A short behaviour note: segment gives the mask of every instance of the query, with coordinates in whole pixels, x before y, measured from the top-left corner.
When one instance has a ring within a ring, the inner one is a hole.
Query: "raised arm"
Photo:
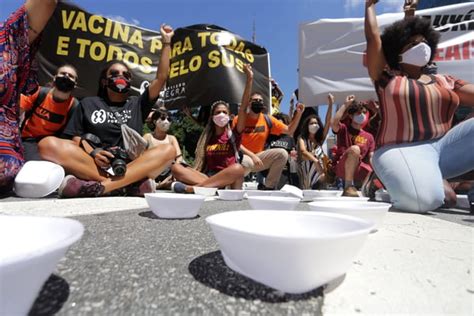
[[[247,116],[247,112],[250,100],[250,96],[252,88],[253,82],[253,73],[252,68],[250,64],[246,64],[244,67],[244,71],[246,75],[246,83],[244,91],[242,96],[241,105],[239,109],[237,122],[236,127],[237,132],[241,134],[244,129]]]
[[[292,136],[296,130],[296,129],[298,126],[305,108],[305,105],[301,103],[298,103],[296,106],[296,113],[288,126],[287,130],[285,130],[284,129],[283,134],[286,134]]]
[[[174,34],[173,29],[169,26],[162,24],[160,30],[162,38],[161,40],[163,45],[159,62],[156,77],[150,84],[148,88],[150,101],[158,98],[160,92],[164,86],[168,77],[170,65],[171,41]]]
[[[365,11],[365,22],[364,26],[365,34],[367,45],[367,51],[366,49],[367,57],[367,62],[368,72],[371,79],[375,81],[379,79],[386,65],[386,62],[382,47],[382,43],[378,26],[376,16],[375,8],[375,4],[379,0],[366,0]]]
[[[34,41],[42,31],[53,13],[55,9],[57,4],[57,0],[27,0],[25,3],[29,27],[28,37],[30,45]]]
[[[350,95],[346,97],[346,101],[344,103],[339,109],[332,120],[331,126],[333,131],[336,133],[339,131],[339,124],[341,120],[349,105],[351,105],[354,100],[355,100],[355,96],[354,95]]]
[[[403,10],[405,14],[405,18],[412,17],[415,15],[416,7],[417,9],[418,0],[405,0],[403,8]]]
[[[322,144],[326,139],[331,123],[333,106],[334,102],[334,97],[330,92],[328,95],[328,108],[326,113],[324,129],[323,130]]]

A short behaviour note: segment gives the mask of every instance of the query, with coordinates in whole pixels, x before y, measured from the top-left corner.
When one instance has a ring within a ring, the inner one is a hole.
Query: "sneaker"
[[[145,192],[146,193],[152,193],[156,192],[156,184],[154,180],[149,178],[146,178],[142,180],[129,185],[125,189],[125,195],[127,196],[131,196],[144,197]]]
[[[59,197],[64,198],[94,197],[99,196],[103,194],[105,188],[100,182],[96,181],[87,181],[78,179],[72,175],[67,175],[63,180],[58,190]]]
[[[184,183],[177,181],[176,181],[171,184],[171,191],[175,192],[176,193],[186,193],[186,185]]]
[[[351,197],[359,197],[359,195],[356,188],[354,186],[350,186],[346,188],[345,188],[342,194],[342,196]]]

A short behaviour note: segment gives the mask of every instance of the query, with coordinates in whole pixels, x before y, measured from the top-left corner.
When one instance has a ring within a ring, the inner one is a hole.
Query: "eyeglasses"
[[[58,73],[58,75],[67,77],[73,80],[74,81],[76,80],[76,76],[70,73],[63,71],[62,71]]]
[[[130,72],[128,71],[121,71],[123,72],[116,70],[110,70],[110,76],[115,77],[121,75],[127,79],[131,79],[132,76]]]

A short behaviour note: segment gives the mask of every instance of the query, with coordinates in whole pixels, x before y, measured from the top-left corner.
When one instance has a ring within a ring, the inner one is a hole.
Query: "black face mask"
[[[255,113],[257,114],[262,112],[265,106],[264,106],[263,102],[255,101],[254,100],[251,104],[251,110]]]
[[[56,76],[55,81],[54,79],[54,84],[57,89],[62,92],[71,92],[75,87],[75,82],[73,81],[69,78],[65,76]]]
[[[126,93],[129,91],[130,87],[130,80],[126,79],[127,78],[120,76],[116,76],[118,77],[109,77],[108,80],[107,87],[109,88],[113,91],[119,93]]]

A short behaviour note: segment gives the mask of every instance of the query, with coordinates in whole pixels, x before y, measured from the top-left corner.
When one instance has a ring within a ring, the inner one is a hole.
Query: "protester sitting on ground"
[[[159,95],[160,91],[165,84],[169,70],[170,44],[173,33],[172,27],[161,25],[161,32],[163,47],[156,77],[140,96],[129,96],[131,74],[127,65],[120,61],[110,61],[102,71],[99,80],[98,96],[82,99],[73,116],[65,129],[64,133],[73,137],[72,141],[51,136],[44,139],[39,146],[41,157],[59,164],[70,174],[63,180],[58,192],[60,197],[88,197],[110,194],[121,194],[139,196],[155,191],[155,184],[154,180],[177,155],[172,145],[162,144],[145,151],[141,156],[132,161],[118,149],[124,146],[123,138],[121,130],[123,124],[141,134],[144,121]],[[112,175],[106,171],[113,164],[119,166],[122,172],[126,169],[124,175]],[[103,143],[95,148],[90,143]]]
[[[26,161],[35,160],[41,160],[38,150],[38,144],[45,136],[60,136],[79,101],[71,95],[76,85],[78,79],[76,67],[66,64],[58,68],[50,87],[41,87],[31,96],[21,94],[20,105],[24,117],[20,127],[23,146],[24,146],[24,156]]]
[[[245,121],[245,128],[242,137],[242,143],[241,150],[245,153],[242,163],[246,170],[246,175],[250,172],[257,172],[268,169],[268,174],[266,178],[265,185],[260,188],[264,190],[272,190],[277,189],[277,185],[281,176],[282,171],[288,160],[288,154],[286,150],[281,148],[264,149],[270,134],[274,135],[287,134],[292,135],[297,127],[305,107],[300,102],[296,108],[296,115],[288,126],[271,116],[263,113],[266,109],[262,95],[254,92],[250,96],[251,109]],[[239,117],[238,116],[234,120],[235,125]]]
[[[429,21],[420,17],[408,17],[385,28],[381,36],[377,23],[375,9],[376,0],[367,0],[365,11],[365,32],[367,48],[368,72],[379,98],[382,121],[377,138],[378,147],[373,160],[375,171],[386,187],[396,208],[407,211],[422,212],[433,210],[441,206],[445,197],[443,178],[452,178],[470,171],[474,165],[474,119],[467,120],[449,130],[454,113],[459,104],[474,106],[474,85],[447,75],[424,75],[424,67],[434,59],[440,34],[434,30]]]
[[[356,187],[367,181],[369,176],[372,171],[371,165],[371,161],[375,148],[375,142],[373,136],[362,129],[360,125],[365,121],[367,110],[363,103],[355,101],[355,96],[351,95],[347,97],[345,102],[336,113],[331,123],[332,130],[337,136],[337,154],[335,160],[336,162],[335,169],[337,177],[344,179],[344,189],[342,196],[357,197],[358,193]],[[351,122],[348,126],[340,121],[346,111]]]
[[[0,23],[0,67],[1,71],[0,80],[0,196],[11,193],[15,178],[24,163],[23,149],[19,127],[20,120],[19,109],[20,93],[31,94],[38,88],[34,59],[38,46],[38,41],[36,41],[56,7],[57,1],[49,0],[27,0],[24,5],[8,17],[6,21]]]
[[[197,144],[194,169],[186,164],[180,163],[174,163],[171,168],[173,176],[177,181],[172,184],[172,191],[179,193],[190,193],[194,192],[194,186],[203,187],[212,187],[223,188],[229,185],[231,189],[241,189],[244,175],[244,169],[240,163],[239,148],[241,141],[241,134],[243,130],[249,103],[250,92],[252,88],[253,78],[253,73],[251,65],[247,64],[243,67],[246,74],[246,85],[243,93],[241,105],[239,109],[239,118],[232,129],[230,127],[230,108],[228,103],[220,100],[215,102],[211,105],[210,116],[207,124]]]
[[[279,135],[270,135],[268,140],[269,148],[282,148],[286,150],[288,154],[288,160],[282,172],[282,174],[278,183],[277,188],[284,186],[286,184],[290,184],[295,186],[299,186],[296,163],[296,146],[295,141],[292,135],[286,134]],[[272,116],[286,125],[290,124],[290,120],[288,115],[280,112]],[[257,173],[257,179],[260,186],[264,184],[264,178],[267,174],[266,169],[264,171]],[[261,181],[258,181],[260,173],[262,174]]]
[[[300,181],[300,187],[303,189],[316,189],[325,188],[327,183],[331,180],[328,174],[330,168],[329,163],[329,159],[323,150],[322,146],[326,139],[331,123],[334,98],[332,94],[328,94],[328,107],[324,126],[319,116],[315,115],[310,115],[303,121],[300,134],[297,140],[298,162],[298,173]]]
[[[162,144],[171,144],[175,150],[176,154],[174,161],[174,163],[179,163],[183,162],[182,154],[179,143],[175,136],[167,133],[171,124],[169,115],[166,108],[162,107],[152,112],[150,120],[147,124],[152,132],[148,133],[143,136],[147,143],[147,148],[150,149]],[[157,184],[157,189],[167,189],[171,188],[173,177],[172,177],[170,168],[166,168],[155,180]]]

